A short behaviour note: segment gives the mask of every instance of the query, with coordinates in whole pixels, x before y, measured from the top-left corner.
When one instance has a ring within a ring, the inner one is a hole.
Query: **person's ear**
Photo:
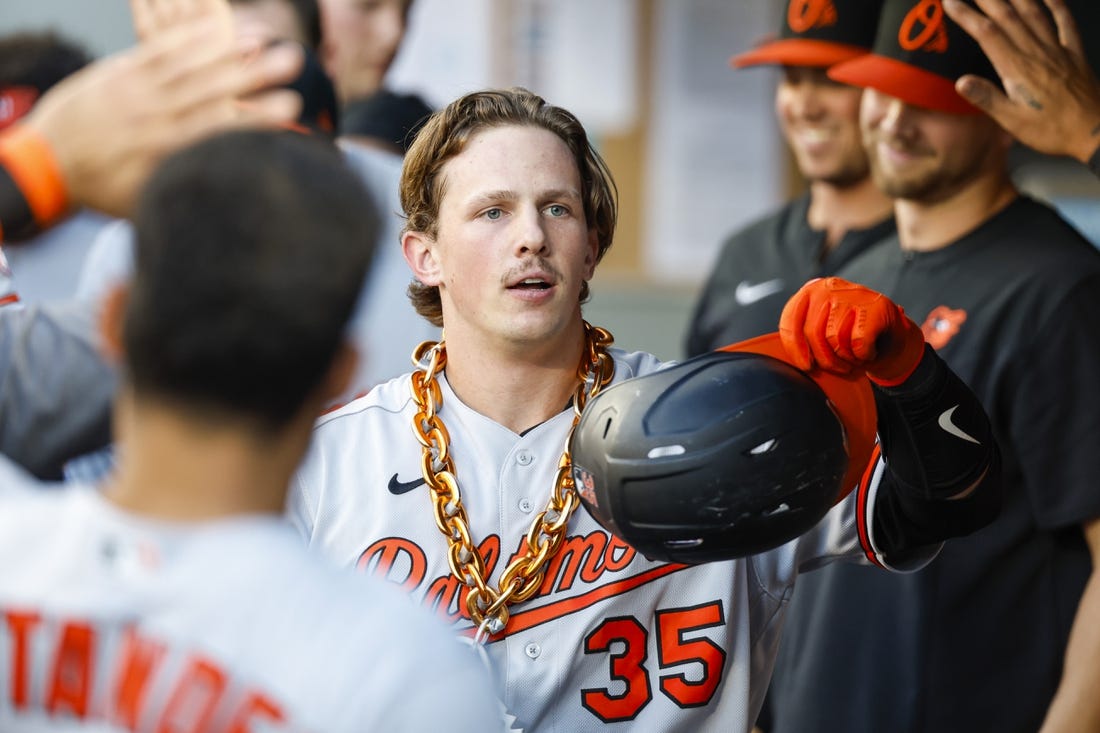
[[[127,307],[130,295],[130,289],[128,284],[123,283],[114,286],[106,294],[103,300],[98,324],[101,337],[102,349],[107,360],[113,363],[120,363],[124,356],[124,326]]]
[[[425,286],[437,286],[441,284],[443,278],[437,250],[437,241],[425,232],[407,231],[402,234],[401,242],[405,259],[417,280]]]

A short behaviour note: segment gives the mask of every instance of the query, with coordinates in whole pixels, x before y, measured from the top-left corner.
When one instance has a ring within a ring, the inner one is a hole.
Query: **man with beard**
[[[932,0],[887,0],[873,54],[829,70],[836,80],[866,87],[860,121],[876,184],[895,199],[896,242],[872,251],[843,270],[841,276],[888,294],[922,326],[926,339],[977,394],[991,417],[1004,458],[1005,499],[1000,517],[987,527],[946,547],[939,558],[917,574],[884,577],[837,565],[807,576],[794,597],[771,691],[775,721],[769,732],[834,730],[910,732],[995,730],[1001,733],[1100,729],[1099,636],[1088,619],[1100,615],[1100,495],[1095,488],[1100,451],[1067,447],[1061,436],[1072,436],[1073,445],[1094,446],[1100,439],[1100,399],[1093,366],[1100,360],[1100,254],[1051,209],[1017,192],[1005,163],[1012,137],[954,91],[958,77],[997,79],[992,67],[973,40]],[[950,430],[951,410],[930,418]],[[1014,2],[1038,12],[1037,2]]]
[[[881,3],[877,0],[835,0],[812,4],[791,0],[778,39],[730,59],[735,67],[782,65],[775,101],[776,115],[801,175],[810,182],[808,192],[729,237],[695,307],[686,340],[686,352],[691,357],[746,338],[775,330],[782,305],[808,279],[834,273],[841,265],[893,232],[891,202],[871,182],[866,158],[859,138],[858,113],[862,90],[827,78],[827,67],[869,52]]]

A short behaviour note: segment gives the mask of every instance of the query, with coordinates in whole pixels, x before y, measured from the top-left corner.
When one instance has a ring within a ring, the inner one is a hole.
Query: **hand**
[[[233,36],[233,19],[232,12],[226,0],[130,0],[129,4],[136,37],[141,42],[147,42],[175,27],[200,19],[212,20],[209,32],[212,38],[226,39]]]
[[[126,216],[139,188],[155,164],[166,154],[210,134],[233,127],[280,124],[296,118],[301,102],[297,94],[288,90],[266,91],[293,78],[302,63],[301,50],[290,46],[277,46],[247,62],[242,60],[236,40],[224,31],[224,18],[220,13],[192,15],[168,29],[157,28],[152,38],[137,47],[95,63],[62,81],[40,99],[23,123],[43,137],[50,146],[68,190],[70,202],[95,208],[117,216]],[[195,5],[213,6],[213,0],[194,0]],[[149,6],[157,0],[140,0]]]
[[[1002,80],[1004,93],[988,80],[972,75],[964,76],[957,81],[956,88],[960,95],[985,112],[1021,142],[1042,153],[1071,156],[1086,164],[1100,144],[1100,83],[1090,68],[1078,30],[1063,0],[1043,0],[1054,17],[1055,29],[1037,0],[975,0],[984,15],[959,0],[944,0],[944,10],[978,42]]]
[[[779,327],[780,338],[793,363],[805,372],[815,367],[844,375],[854,369],[863,369],[872,381],[885,386],[894,386],[903,382],[916,368],[924,353],[924,339],[920,328],[904,314],[904,310],[880,293],[836,277],[810,280],[791,297],[782,311]]]

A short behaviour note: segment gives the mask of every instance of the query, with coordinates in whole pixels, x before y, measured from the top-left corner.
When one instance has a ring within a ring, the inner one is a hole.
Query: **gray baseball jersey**
[[[740,560],[690,567],[649,561],[606,531],[581,508],[570,520],[566,540],[535,597],[514,607],[506,630],[490,639],[486,648],[509,711],[524,730],[571,732],[596,729],[699,732],[748,730],[757,713],[770,675],[787,601],[798,573],[838,558],[861,560],[876,549],[872,531],[862,548],[859,529],[870,529],[881,463],[870,483],[838,506],[811,532],[773,551]],[[421,476],[421,449],[411,428],[416,407],[406,378],[399,378],[320,420],[312,448],[292,487],[289,513],[313,546],[342,563],[395,582],[465,635],[474,633],[459,593],[461,586],[449,571],[447,543],[435,523],[430,493]],[[441,377],[443,405],[439,413],[450,434],[452,455],[472,533],[495,583],[503,567],[520,548],[534,515],[545,507],[573,416],[569,409],[519,436],[464,405]],[[615,382],[660,368],[656,357],[614,349]]]
[[[208,733],[414,731],[458,730],[479,733],[503,728],[503,714],[482,663],[436,621],[391,587],[335,568],[304,548],[301,539],[283,518],[257,515],[192,524],[157,522],[120,511],[90,487],[0,494],[0,729],[7,733],[70,731],[187,731]]]

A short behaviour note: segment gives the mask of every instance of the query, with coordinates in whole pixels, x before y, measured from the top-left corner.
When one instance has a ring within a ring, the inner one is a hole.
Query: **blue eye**
[[[498,220],[503,214],[502,210],[498,208],[493,208],[483,212],[487,219],[494,220]]]
[[[551,216],[555,217],[559,217],[564,216],[568,214],[568,209],[564,206],[557,204],[549,206],[547,210]]]

